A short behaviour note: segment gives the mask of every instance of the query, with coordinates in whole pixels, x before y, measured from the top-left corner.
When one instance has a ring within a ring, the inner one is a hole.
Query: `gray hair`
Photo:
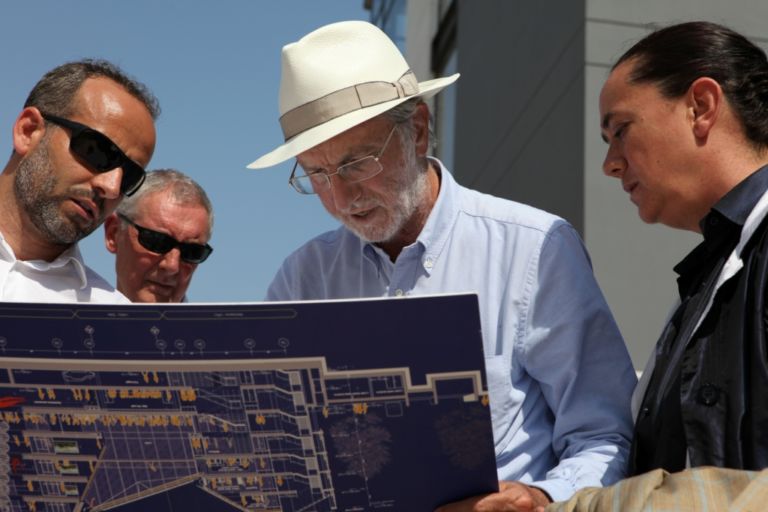
[[[401,141],[406,141],[412,138],[413,132],[411,124],[406,122],[413,116],[417,108],[420,104],[425,103],[422,98],[417,97],[408,100],[398,105],[382,114],[395,123],[401,125],[400,133]],[[429,148],[433,148],[437,145],[433,129],[433,119],[430,111],[429,122]]]
[[[418,97],[407,100],[382,114],[399,126],[397,131],[400,142],[403,147],[408,147],[414,145],[414,132],[413,125],[410,121],[419,106],[425,102],[422,98]],[[433,130],[433,119],[430,111],[428,122],[428,152],[436,146],[436,141]],[[417,159],[417,164],[422,171],[428,170],[428,159],[425,157]]]
[[[195,181],[184,173],[174,169],[160,169],[147,172],[145,181],[135,194],[124,198],[115,211],[133,220],[142,209],[141,205],[144,198],[155,193],[170,189],[174,200],[185,205],[202,205],[208,214],[209,230],[212,234],[214,219],[213,207],[204,189]]]

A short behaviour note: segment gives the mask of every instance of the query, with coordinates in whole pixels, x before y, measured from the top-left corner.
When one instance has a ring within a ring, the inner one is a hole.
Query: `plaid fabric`
[[[694,511],[699,512],[759,512],[768,510],[768,468],[760,472],[709,467],[699,467],[676,473],[669,473],[659,469],[624,480],[610,487],[582,489],[566,502],[553,503],[546,508],[546,512],[641,512],[645,511],[662,512]]]

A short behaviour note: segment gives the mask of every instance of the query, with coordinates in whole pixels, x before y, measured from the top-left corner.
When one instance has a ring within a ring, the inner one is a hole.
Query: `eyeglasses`
[[[180,258],[187,263],[198,264],[204,262],[214,250],[209,244],[203,244],[180,242],[169,235],[146,228],[137,224],[126,216],[122,214],[118,213],[118,217],[132,226],[137,230],[139,243],[144,248],[152,252],[160,254],[166,254],[178,246],[180,253]]]
[[[128,196],[132,195],[143,184],[145,177],[145,169],[126,156],[122,150],[111,140],[100,132],[80,123],[49,114],[41,113],[44,119],[71,131],[70,138],[70,150],[76,155],[85,161],[95,172],[102,173],[118,168],[122,168],[123,174],[120,189],[121,194]]]
[[[383,169],[380,159],[387,147],[398,125],[395,124],[386,139],[380,151],[374,155],[370,155],[348,163],[338,166],[335,171],[326,173],[321,171],[307,172],[302,168],[296,159],[293,170],[289,179],[289,184],[298,192],[302,194],[312,194],[329,189],[331,185],[330,177],[337,175],[349,183],[355,183],[367,180],[379,174]],[[296,175],[296,169],[300,169],[304,174]]]

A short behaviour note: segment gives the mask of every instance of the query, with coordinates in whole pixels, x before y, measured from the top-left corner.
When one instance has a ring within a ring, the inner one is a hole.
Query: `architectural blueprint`
[[[45,512],[128,511],[430,511],[442,503],[496,489],[496,473],[476,295],[447,295],[413,298],[287,303],[135,305],[52,304],[0,304],[0,510]]]

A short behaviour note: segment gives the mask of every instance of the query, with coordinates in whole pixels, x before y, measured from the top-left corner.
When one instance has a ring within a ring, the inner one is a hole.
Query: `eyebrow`
[[[372,152],[377,152],[377,147],[373,143],[369,142],[358,146],[349,150],[341,161],[343,163],[339,165],[342,165],[369,156],[371,156]]]
[[[341,159],[335,165],[334,171],[339,167],[366,157],[371,155],[371,151],[376,151],[375,146],[369,143],[367,143],[347,150]],[[300,166],[307,172],[313,172],[330,171],[327,167],[323,166],[317,167],[308,167],[303,165],[297,156],[297,160]]]
[[[607,137],[603,131],[607,131],[611,120],[614,116],[614,113],[608,112],[603,118],[601,124],[601,137],[604,142],[607,143],[609,142]]]
[[[601,128],[607,130],[611,120],[614,116],[614,113],[610,112],[608,112],[603,118],[601,124]]]

